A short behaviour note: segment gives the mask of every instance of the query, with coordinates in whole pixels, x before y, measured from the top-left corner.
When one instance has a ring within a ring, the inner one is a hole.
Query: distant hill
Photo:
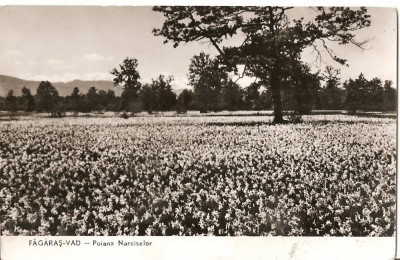
[[[97,90],[104,90],[106,91],[110,89],[115,91],[116,96],[120,96],[122,92],[122,87],[114,86],[112,81],[98,80],[100,81],[89,81],[76,80],[68,82],[50,82],[58,91],[61,96],[66,96],[71,94],[74,87],[78,87],[81,93],[86,94],[90,87],[95,86]],[[20,96],[22,87],[26,87],[30,89],[32,94],[35,95],[37,88],[41,81],[32,81],[24,80],[14,77],[4,75],[0,75],[0,96],[5,97],[10,90],[14,90],[14,96]],[[185,89],[180,87],[179,89],[172,89],[178,95]]]
[[[69,82],[50,82],[58,91],[61,96],[66,96],[71,94],[74,87],[78,87],[81,93],[87,93],[90,87],[95,86],[99,90],[103,90],[107,91],[109,89],[114,90],[116,95],[120,96],[122,92],[122,88],[120,87],[114,86],[112,81],[107,81],[103,80],[97,81],[87,81],[76,80]],[[36,94],[36,90],[41,81],[30,81],[4,75],[0,75],[0,96],[6,96],[9,90],[14,90],[14,95],[19,96],[21,95],[21,90],[24,86],[30,89],[32,94]]]

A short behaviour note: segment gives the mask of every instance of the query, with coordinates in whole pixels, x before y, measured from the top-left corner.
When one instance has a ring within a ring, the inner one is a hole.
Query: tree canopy
[[[121,108],[123,109],[132,110],[134,103],[138,97],[138,93],[141,87],[141,83],[139,82],[140,76],[137,70],[138,63],[137,59],[128,57],[124,59],[123,63],[119,65],[120,69],[114,68],[110,73],[116,77],[113,79],[114,85],[123,85],[123,92],[121,98]]]
[[[35,109],[34,97],[32,95],[30,89],[29,89],[24,86],[21,90],[22,94],[23,101],[24,103],[24,110],[28,112],[34,111]]]
[[[176,94],[172,91],[172,87],[171,83],[173,80],[173,76],[166,77],[163,75],[159,75],[156,79],[152,79],[152,84],[145,84],[142,88],[140,94],[142,103],[144,109],[150,113],[155,110],[160,111],[166,111],[171,110],[176,103]]]
[[[36,107],[37,111],[44,111],[50,113],[50,112],[54,112],[55,107],[59,100],[59,94],[57,90],[50,82],[46,81],[42,81],[39,85],[36,92]]]
[[[218,60],[213,58],[209,55],[202,52],[198,55],[195,55],[191,60],[189,67],[189,72],[188,77],[189,81],[189,85],[193,86],[195,95],[200,106],[200,112],[206,112],[210,109],[216,109],[215,105],[220,97],[221,91],[224,85],[226,85],[228,81],[228,75],[223,69],[220,64]]]
[[[321,46],[333,59],[341,64],[346,64],[346,60],[336,56],[325,42],[330,41],[345,44],[351,43],[362,48],[366,42],[356,40],[354,32],[370,25],[370,17],[367,13],[367,9],[363,7],[357,9],[340,7],[325,8],[321,7],[314,8],[315,16],[309,21],[303,19],[290,19],[287,13],[293,7],[248,7],[238,6],[234,7],[202,6],[157,6],[152,9],[164,15],[165,19],[163,26],[153,30],[154,35],[165,37],[165,43],[172,42],[175,48],[182,43],[207,40],[214,46],[219,53],[219,58],[228,70],[238,73],[237,65],[244,64],[244,70],[241,76],[249,76],[257,78],[261,84],[271,88],[274,105],[274,122],[279,123],[283,122],[281,98],[281,81],[288,77],[293,69],[292,65],[294,60],[300,60],[300,54],[307,47],[311,46],[315,48],[319,57]],[[243,35],[243,41],[240,45],[228,46],[223,41],[238,34]]]

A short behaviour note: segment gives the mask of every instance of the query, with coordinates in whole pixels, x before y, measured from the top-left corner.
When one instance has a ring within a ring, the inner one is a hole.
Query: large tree
[[[110,73],[116,77],[113,79],[114,85],[123,85],[123,91],[121,97],[121,109],[126,110],[133,110],[135,105],[134,102],[137,101],[139,90],[140,92],[141,83],[139,82],[140,76],[137,70],[138,63],[137,59],[127,57],[120,66],[118,71],[115,67]]]
[[[315,47],[319,56],[321,48],[326,50],[333,59],[343,65],[347,61],[336,56],[328,46],[327,41],[332,41],[341,44],[352,43],[361,48],[365,42],[356,41],[354,32],[371,24],[366,8],[356,9],[352,8],[336,7],[327,8],[321,7],[314,8],[315,16],[311,19],[290,19],[288,12],[293,7],[252,7],[184,6],[156,7],[152,10],[162,13],[166,19],[161,29],[157,28],[152,31],[157,36],[162,36],[166,38],[165,42],[172,41],[175,48],[182,43],[207,40],[214,46],[219,53],[219,57],[225,64],[228,69],[238,72],[237,67],[238,63],[244,65],[244,70],[241,76],[245,75],[257,78],[263,85],[271,88],[274,105],[274,122],[279,123],[283,122],[281,98],[281,83],[284,78],[288,77],[293,69],[290,65],[293,60],[299,60],[303,50],[308,47]],[[237,34],[242,35],[243,41],[235,46],[227,45],[224,39],[232,37]]]

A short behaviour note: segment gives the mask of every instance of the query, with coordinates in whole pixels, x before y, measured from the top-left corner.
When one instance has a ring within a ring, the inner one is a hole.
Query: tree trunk
[[[301,92],[302,91],[300,85],[302,83],[296,82],[296,91],[297,107],[297,112],[302,115],[304,112],[302,99]]]
[[[273,123],[277,124],[281,124],[287,122],[283,119],[282,112],[281,91],[280,79],[278,74],[276,73],[272,73],[271,78],[271,83],[272,97],[274,104],[274,118]]]

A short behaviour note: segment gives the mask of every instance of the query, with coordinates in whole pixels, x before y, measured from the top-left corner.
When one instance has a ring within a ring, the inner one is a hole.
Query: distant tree
[[[35,105],[34,98],[31,93],[29,89],[24,86],[21,91],[22,92],[22,96],[24,108],[25,111],[30,112],[35,110]]]
[[[106,92],[107,106],[107,111],[119,111],[120,98],[115,96],[115,92],[113,90],[109,90]]]
[[[343,85],[346,91],[346,95],[345,99],[344,106],[347,111],[352,114],[356,113],[358,109],[359,110],[363,109],[364,98],[366,86],[368,83],[363,74],[361,73],[358,78],[354,80],[350,78],[349,80],[345,81]]]
[[[365,95],[364,106],[364,110],[375,111],[382,111],[383,109],[384,89],[382,80],[375,76],[372,80],[368,81],[368,83],[366,86],[365,92],[364,97]]]
[[[7,107],[5,99],[5,97],[0,96],[0,111],[6,111],[8,110]]]
[[[337,62],[345,64],[346,60],[335,56],[326,43],[330,41],[345,44],[351,43],[361,48],[366,43],[356,41],[354,31],[370,26],[370,18],[365,7],[359,9],[340,7],[332,7],[328,8],[322,7],[313,8],[315,16],[308,19],[291,19],[287,12],[294,7],[262,6],[157,6],[152,9],[164,15],[165,21],[161,28],[154,29],[153,33],[157,36],[162,36],[166,38],[165,43],[171,41],[175,47],[182,43],[198,41],[208,41],[219,52],[219,58],[230,71],[238,72],[237,65],[244,65],[243,75],[257,78],[262,84],[271,88],[274,107],[274,123],[284,123],[282,112],[281,93],[281,85],[293,70],[290,65],[293,59],[300,59],[302,51],[308,47],[314,47],[320,58],[320,49],[324,50]],[[235,36],[242,33],[243,42],[229,46],[224,40]]]
[[[385,80],[384,86],[383,99],[383,103],[382,110],[387,111],[396,111],[397,105],[397,93],[396,89],[392,87],[393,83],[391,80]]]
[[[140,96],[143,105],[143,109],[149,113],[151,113],[154,111],[155,107],[155,102],[156,102],[155,98],[155,94],[153,90],[151,85],[146,83],[146,84],[143,85],[141,89]]]
[[[259,104],[260,94],[261,94],[260,91],[261,84],[260,84],[257,82],[252,82],[249,86],[245,87],[243,91],[243,96],[245,108],[248,110],[259,110],[260,108]]]
[[[189,72],[188,76],[189,80],[189,85],[193,86],[194,90],[195,97],[200,105],[200,112],[206,113],[210,109],[216,110],[217,104],[221,97],[221,91],[223,86],[227,84],[228,78],[228,74],[224,72],[222,67],[217,59],[212,59],[209,55],[202,52],[198,55],[195,55],[191,60],[189,67]]]
[[[292,105],[292,109],[300,114],[308,114],[315,107],[317,99],[317,95],[320,83],[320,78],[319,73],[312,73],[309,66],[301,62],[296,61],[294,65],[292,62],[292,68],[294,69],[291,76],[288,78],[288,82],[291,89],[290,102]]]
[[[52,117],[53,116],[62,117],[66,115],[66,110],[67,106],[65,98],[61,97],[60,96],[58,100],[55,104],[51,112]]]
[[[107,94],[107,92],[105,90],[99,90],[97,94],[97,100],[99,109],[103,111],[104,109],[105,111],[108,105]]]
[[[223,99],[224,105],[224,109],[226,109],[230,111],[234,111],[244,109],[244,92],[241,87],[230,79],[224,86],[222,90]]]
[[[80,112],[81,105],[80,102],[81,98],[80,93],[80,91],[78,87],[75,87],[72,92],[70,97],[71,101],[71,109],[72,109],[74,113],[76,113]]]
[[[390,84],[387,80],[384,87],[382,80],[376,77],[370,80],[367,80],[362,73],[361,73],[357,79],[355,80],[350,79],[344,83],[344,87],[346,91],[345,108],[350,112],[355,112],[356,110],[371,111],[384,111],[386,106],[383,101],[387,100],[388,96],[387,94],[390,92]]]
[[[87,100],[90,111],[98,111],[100,107],[99,106],[99,99],[96,87],[94,86],[92,86],[88,91],[86,95]]]
[[[51,114],[57,113],[60,108],[61,107],[57,106],[60,99],[58,91],[56,89],[50,82],[46,81],[42,81],[39,85],[37,89],[35,97],[36,101],[36,105],[37,111],[43,111],[49,113],[53,113]]]
[[[273,103],[272,92],[271,88],[267,88],[262,91],[261,92],[259,99],[257,101],[256,106],[258,110],[272,110],[273,108]]]
[[[153,91],[155,98],[155,108],[160,111],[167,111],[172,109],[176,104],[176,94],[172,91],[172,87],[171,82],[173,81],[173,77],[172,76],[166,77],[163,75],[159,75],[157,79],[152,79],[151,87]]]
[[[167,77],[163,75],[159,75],[156,79],[152,79],[152,84],[145,84],[142,88],[140,94],[141,99],[142,103],[144,109],[150,113],[153,111],[167,111],[172,109],[176,104],[176,94],[172,91],[172,87],[171,83],[173,80],[173,76]]]
[[[71,92],[71,97],[77,98],[78,96],[79,98],[80,92],[80,91],[78,87],[74,87],[72,94]]]
[[[13,90],[9,90],[9,91],[5,99],[6,107],[7,111],[11,112],[15,112],[17,109],[16,102],[17,100],[15,96],[14,95]]]
[[[184,89],[179,95],[177,99],[177,111],[181,113],[185,113],[190,109],[192,108],[192,103],[194,99],[194,94],[192,90]]]
[[[107,90],[106,95],[108,100],[110,100],[116,97],[115,95],[115,91],[113,90],[109,90],[111,89]]]
[[[340,69],[336,69],[331,66],[326,66],[323,76],[323,80],[324,79],[326,83],[325,88],[330,89],[338,88],[340,85],[340,79],[339,77],[340,73]]]
[[[135,112],[132,110],[136,110],[136,105],[133,103],[137,102],[139,90],[140,92],[141,83],[139,82],[140,76],[137,70],[138,63],[137,59],[133,58],[129,58],[127,57],[120,66],[120,68],[118,71],[115,67],[110,73],[116,77],[113,79],[114,85],[123,85],[123,91],[121,97],[121,110],[130,110],[131,112]]]
[[[320,103],[320,109],[331,110],[335,110],[342,109],[345,96],[345,92],[340,87],[341,84],[339,76],[340,74],[340,70],[336,69],[331,66],[327,66],[322,76],[323,80],[324,80],[325,84],[320,90],[318,95]]]

